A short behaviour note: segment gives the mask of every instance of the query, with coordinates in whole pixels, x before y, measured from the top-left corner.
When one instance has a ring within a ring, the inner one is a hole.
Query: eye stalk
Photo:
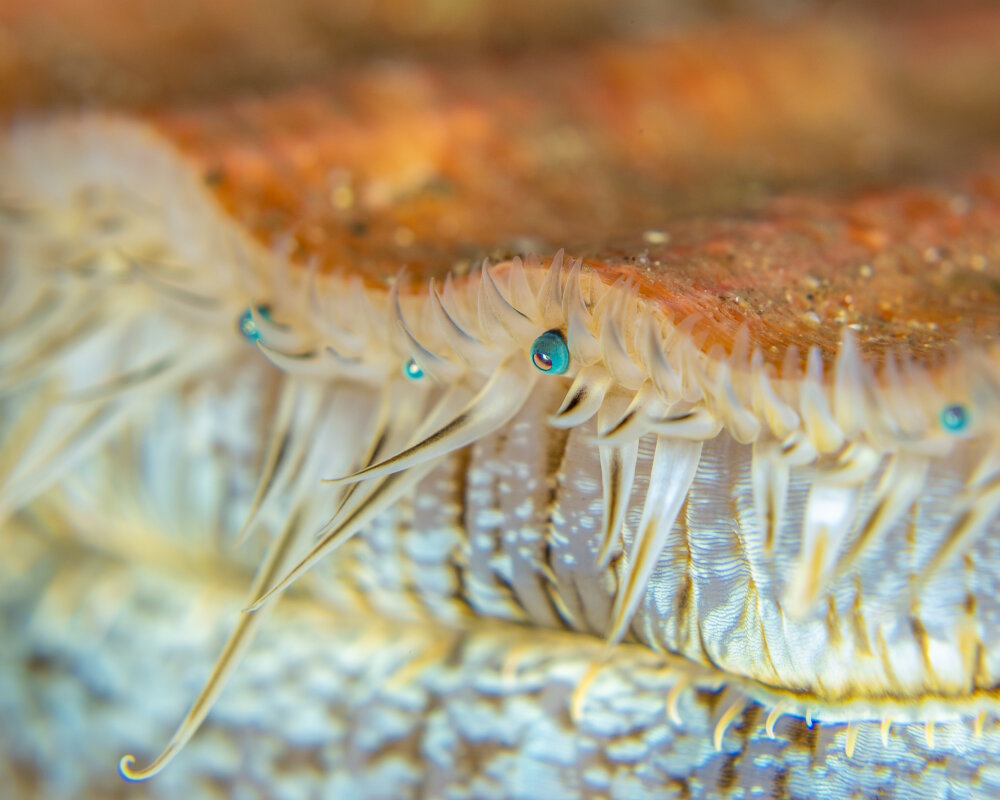
[[[403,375],[410,380],[419,380],[424,377],[424,373],[422,369],[412,357],[403,364]]]
[[[255,343],[261,339],[261,334],[253,317],[253,312],[256,311],[257,315],[266,320],[270,321],[271,317],[270,311],[270,307],[266,305],[260,305],[252,309],[248,307],[238,319],[238,328],[241,334],[251,343]]]
[[[565,338],[561,331],[553,329],[545,332],[536,338],[531,347],[530,351],[533,364],[539,371],[549,374],[562,374],[566,372],[569,366],[570,357]]]
[[[948,405],[942,410],[939,418],[942,428],[951,433],[958,433],[966,429],[969,423],[969,413],[967,409],[964,405],[956,403]]]

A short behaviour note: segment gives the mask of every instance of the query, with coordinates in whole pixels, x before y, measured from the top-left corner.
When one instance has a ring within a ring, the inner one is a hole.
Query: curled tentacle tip
[[[153,773],[148,770],[134,770],[136,759],[134,755],[130,754],[125,754],[120,759],[118,765],[118,770],[121,777],[128,782],[142,782],[153,776]]]

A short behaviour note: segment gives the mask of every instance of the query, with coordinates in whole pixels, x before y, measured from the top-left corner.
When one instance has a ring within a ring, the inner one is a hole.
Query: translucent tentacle
[[[123,778],[131,782],[140,782],[150,779],[164,769],[180,752],[200,727],[249,647],[266,617],[264,613],[251,615],[241,614],[223,649],[201,691],[168,743],[156,758],[145,767],[135,770],[136,758],[131,754],[123,755],[119,762],[119,771]],[[295,554],[295,550],[301,539],[301,533],[293,519],[273,542],[262,566],[255,578],[249,594],[254,597],[275,578]]]
[[[406,469],[428,460],[439,457],[467,445],[504,425],[522,407],[537,379],[535,371],[519,352],[503,361],[480,392],[460,414],[421,441],[398,454],[358,472],[333,481],[335,483],[350,483],[377,477]]]

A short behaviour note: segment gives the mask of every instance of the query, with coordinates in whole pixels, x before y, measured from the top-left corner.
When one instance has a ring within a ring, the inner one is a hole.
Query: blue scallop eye
[[[968,426],[969,420],[969,415],[967,410],[963,404],[952,404],[947,406],[941,411],[940,418],[941,425],[947,432],[957,433],[962,431]]]
[[[238,321],[238,327],[242,335],[251,343],[255,343],[261,339],[261,334],[253,317],[252,309],[248,308],[240,317]],[[271,319],[269,306],[261,305],[254,309],[259,316],[267,321]]]
[[[530,350],[532,361],[536,368],[543,372],[551,374],[562,374],[566,372],[569,366],[570,357],[567,345],[563,334],[557,330],[550,330],[537,337],[533,343]]]
[[[404,364],[403,369],[403,373],[405,377],[411,380],[420,380],[424,375],[423,371],[413,358],[409,358]]]

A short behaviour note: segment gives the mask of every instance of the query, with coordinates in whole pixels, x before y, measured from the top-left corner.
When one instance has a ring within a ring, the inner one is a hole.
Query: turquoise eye
[[[405,377],[411,380],[420,380],[424,375],[423,371],[413,358],[409,358],[405,363],[403,367],[403,373]]]
[[[240,317],[238,321],[238,327],[242,335],[251,343],[255,343],[261,339],[261,334],[253,318],[252,310],[249,307]],[[256,313],[265,320],[271,320],[270,309],[267,305],[262,305],[255,308]]]
[[[966,428],[969,422],[969,415],[967,409],[962,404],[952,404],[945,407],[940,414],[940,422],[942,427],[947,431],[954,433],[960,432]]]
[[[532,361],[536,368],[543,372],[551,374],[562,374],[566,372],[569,366],[570,357],[567,345],[563,334],[557,330],[550,330],[537,337],[533,343],[530,350]]]

